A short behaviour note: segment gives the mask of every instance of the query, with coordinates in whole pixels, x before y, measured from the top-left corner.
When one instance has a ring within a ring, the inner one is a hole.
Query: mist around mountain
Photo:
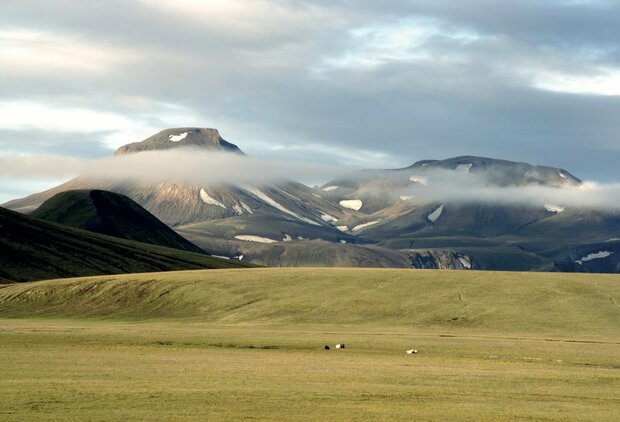
[[[31,212],[49,198],[63,191],[78,189],[102,189],[126,195],[183,236],[209,253],[232,260],[279,266],[348,266],[590,272],[620,272],[620,211],[605,197],[565,169],[472,156],[465,156],[442,160],[423,160],[405,168],[354,171],[337,177],[321,186],[310,187],[290,180],[239,182],[234,176],[235,168],[229,168],[231,183],[207,183],[198,175],[184,181],[79,177],[51,190],[7,203],[6,207],[23,212]],[[165,130],[142,142],[121,147],[119,155],[147,154],[157,150],[176,151],[192,150],[210,154],[242,151],[235,145],[223,142],[217,131],[209,129],[178,128]]]

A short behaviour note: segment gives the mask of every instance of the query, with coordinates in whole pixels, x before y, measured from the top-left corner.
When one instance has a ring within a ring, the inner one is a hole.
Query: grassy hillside
[[[616,421],[620,406],[617,396],[620,386],[620,275],[600,275],[353,269],[248,269],[119,275],[14,284],[0,287],[0,419],[36,421],[61,420],[325,420],[448,420],[471,421],[525,420],[564,421]],[[335,343],[346,342],[345,350],[334,350]],[[415,356],[404,353],[409,348],[419,349]]]
[[[138,272],[164,271],[188,269],[222,268],[243,267],[243,264],[218,259],[206,255],[116,238],[77,229],[33,218],[0,208],[0,282],[14,282],[53,278]]]
[[[205,252],[181,236],[163,223],[141,206],[126,196],[103,190],[72,190],[59,193],[46,201],[29,215],[32,217],[115,237],[199,253]]]
[[[207,322],[290,324],[335,324],[373,326],[438,327],[454,329],[470,328],[500,331],[616,336],[620,338],[620,276],[533,273],[469,272],[410,270],[341,269],[249,269],[245,270],[196,271],[150,274],[135,274],[49,281],[10,286],[0,289],[0,316],[95,317],[140,319],[151,318],[188,318]]]

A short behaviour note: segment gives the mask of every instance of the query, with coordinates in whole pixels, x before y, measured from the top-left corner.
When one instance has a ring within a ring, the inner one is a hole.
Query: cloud
[[[399,188],[385,189],[370,185],[356,192],[361,196],[382,196],[389,195],[393,201],[405,197],[417,203],[479,203],[537,207],[566,208],[582,208],[620,210],[620,183],[598,183],[588,181],[574,184],[554,185],[551,179],[545,184],[533,181],[548,178],[534,169],[522,179],[534,180],[526,184],[510,171],[502,170],[479,169],[474,173],[438,169],[427,170],[419,168],[410,172],[399,171],[391,175],[398,180],[403,179],[405,173],[411,173],[418,182]],[[390,177],[389,173],[383,177]],[[365,177],[363,172],[360,177]]]
[[[15,154],[28,154],[35,150],[40,154],[53,154],[60,155],[64,157],[79,157],[90,158],[107,156],[112,154],[113,150],[106,144],[105,140],[113,134],[109,131],[75,132],[65,132],[51,131],[36,129],[0,129],[0,157]]]
[[[503,2],[480,0],[457,2],[446,0],[397,0],[389,3],[366,0],[208,1],[184,0],[180,2],[121,0],[90,2],[24,0],[0,4],[0,51],[3,55],[0,83],[1,129],[57,132],[58,148],[43,147],[42,143],[26,143],[21,151],[33,154],[68,151],[73,147],[60,141],[67,133],[105,132],[109,135],[92,137],[93,149],[138,141],[166,127],[190,126],[215,127],[250,155],[295,159],[306,156],[330,164],[344,163],[367,167],[395,167],[426,158],[444,158],[462,154],[481,155],[554,165],[571,169],[582,177],[606,181],[617,179],[620,98],[614,85],[620,66],[620,4],[611,1]]]
[[[0,177],[8,179],[36,179],[55,178],[72,177],[88,168],[89,161],[81,159],[55,155],[37,155],[35,156],[0,156]]]
[[[0,156],[0,177],[8,179],[77,177],[105,181],[132,181],[148,183],[170,182],[202,185],[235,184],[244,183],[258,185],[293,179],[298,180],[326,180],[353,169],[345,166],[333,166],[296,161],[264,159],[228,153],[207,152],[193,149],[179,149],[181,150],[156,151],[95,159],[81,159],[55,155],[19,156]]]
[[[250,185],[257,186],[292,180],[302,181],[315,180],[324,182],[347,175],[356,174],[354,167],[326,165],[303,161],[265,159],[228,153],[207,152],[189,149],[148,152],[96,159],[69,158],[61,156],[0,156],[0,178],[7,180],[27,179],[36,183],[37,179],[78,177],[106,182],[173,183],[203,186],[234,185]],[[406,187],[389,191],[395,200],[402,195],[424,202],[470,203],[476,202],[544,207],[549,206],[576,208],[599,208],[620,209],[620,183],[604,183],[585,182],[578,185],[561,187],[544,186],[535,184],[519,186],[512,185],[498,186],[498,180],[506,180],[507,174],[490,171],[479,171],[475,173],[466,173],[447,170],[423,171],[425,184],[413,183]],[[385,195],[386,191],[368,190],[367,195]]]

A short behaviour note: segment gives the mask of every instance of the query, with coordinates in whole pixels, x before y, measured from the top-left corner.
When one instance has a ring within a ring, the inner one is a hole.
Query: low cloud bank
[[[93,160],[73,158],[53,155],[24,156],[0,156],[0,177],[13,179],[34,178],[82,177],[94,179],[117,180],[126,180],[157,183],[162,182],[187,183],[202,185],[211,185],[225,183],[240,183],[263,184],[286,180],[326,180],[352,170],[348,167],[290,161],[265,159],[228,153],[185,149],[181,150],[155,151]]]
[[[197,185],[238,184],[262,185],[287,180],[307,181],[312,180],[326,181],[353,172],[353,168],[291,161],[273,160],[210,151],[188,150],[157,151],[91,160],[49,155],[41,156],[0,156],[0,176],[5,180],[68,178],[78,176],[96,180],[119,181],[127,180],[150,183],[168,182]],[[402,195],[426,202],[479,202],[537,206],[607,208],[620,209],[620,183],[605,184],[589,182],[562,187],[552,187],[533,184],[517,186],[498,186],[499,174],[495,172],[463,173],[444,170],[423,172],[422,183],[411,182],[397,188],[387,188],[366,192],[367,195],[392,193],[395,199]],[[398,172],[401,178],[407,179],[408,175]]]
[[[620,208],[620,183],[608,184],[602,184],[591,182],[584,182],[583,185],[558,188],[543,186],[531,186],[500,187],[486,186],[478,187],[474,186],[444,185],[434,185],[417,188],[405,189],[401,195],[412,196],[420,200],[434,202],[451,202],[464,203],[477,202],[540,206],[551,206],[573,208]]]
[[[536,171],[522,175],[511,175],[495,169],[473,173],[464,173],[456,171],[442,170],[434,170],[423,173],[422,183],[412,183],[400,191],[399,195],[415,198],[422,201],[463,203],[476,202],[539,206],[565,207],[620,208],[620,183],[609,183],[605,184],[587,181],[580,183],[562,172],[564,180],[546,180],[544,175]],[[543,181],[558,186],[548,185],[542,185]],[[523,180],[531,180],[531,183],[523,184]],[[509,182],[513,177],[515,185]]]

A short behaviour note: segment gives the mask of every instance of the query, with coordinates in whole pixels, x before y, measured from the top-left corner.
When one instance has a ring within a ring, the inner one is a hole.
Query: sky
[[[105,0],[11,0],[0,2],[0,157],[6,162],[28,160],[36,168],[36,156],[54,156],[54,162],[108,158],[119,145],[142,140],[164,128],[189,126],[218,128],[222,136],[250,155],[284,161],[362,168],[398,168],[423,159],[440,159],[463,155],[476,155],[561,167],[582,179],[606,183],[620,181],[620,2],[609,0],[531,0],[501,1],[395,0],[391,1],[299,0]],[[4,175],[0,181],[0,202],[53,186],[71,175],[35,170],[32,175]]]

